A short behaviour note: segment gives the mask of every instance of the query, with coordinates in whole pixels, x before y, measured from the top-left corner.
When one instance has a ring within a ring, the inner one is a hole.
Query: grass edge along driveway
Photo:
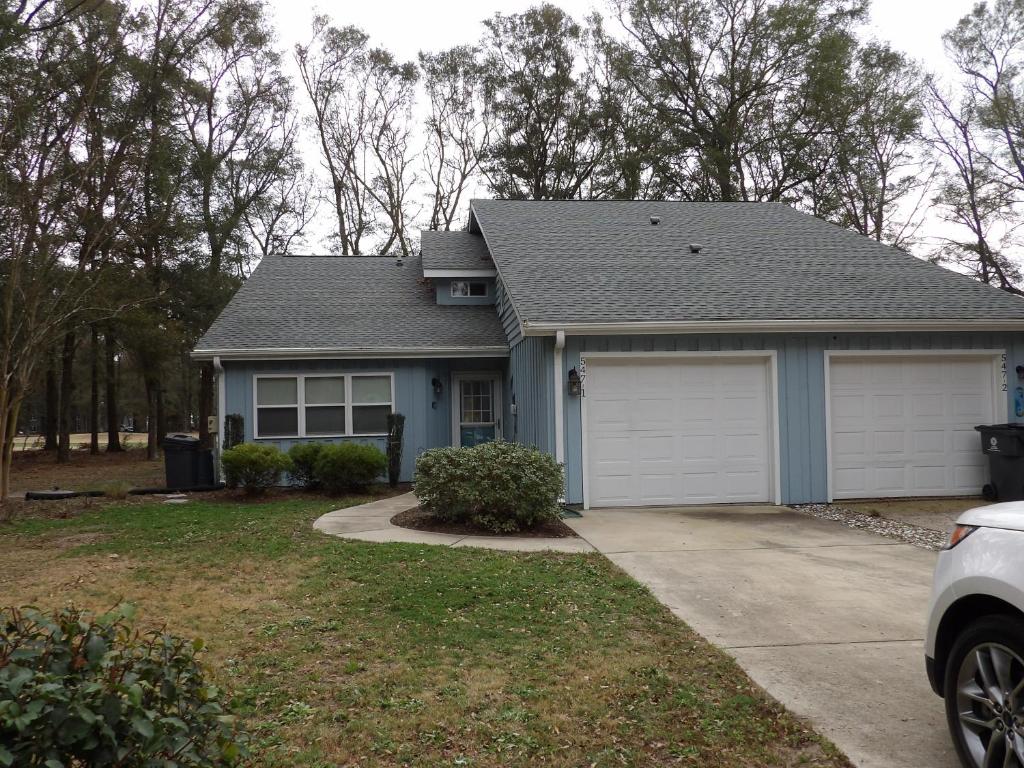
[[[125,599],[138,606],[140,623],[207,640],[206,660],[218,681],[231,691],[252,736],[256,765],[567,766],[849,766],[846,758],[753,685],[733,661],[692,632],[638,584],[600,555],[517,554],[419,545],[347,542],[313,532],[311,521],[328,510],[369,500],[302,497],[245,502],[223,496],[184,504],[115,504],[66,520],[28,519],[0,528],[0,602],[52,608],[69,602],[99,611]]]

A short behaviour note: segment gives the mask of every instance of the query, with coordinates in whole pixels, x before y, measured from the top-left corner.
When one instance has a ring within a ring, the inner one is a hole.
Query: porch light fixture
[[[443,387],[441,380],[438,378],[432,378],[431,383],[435,397],[440,397],[442,393]]]
[[[581,378],[576,368],[574,367],[568,372],[568,392],[570,396],[577,397],[581,396]]]

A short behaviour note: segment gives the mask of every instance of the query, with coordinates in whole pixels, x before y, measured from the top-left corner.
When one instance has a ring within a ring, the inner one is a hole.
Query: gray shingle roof
[[[475,270],[495,268],[483,239],[479,234],[455,231],[421,231],[421,247],[424,269],[433,270],[470,269]]]
[[[422,280],[422,269],[419,257],[410,258],[399,268],[393,258],[367,257],[296,257],[268,256],[259,265],[197,345],[197,354],[217,350],[317,350],[356,351],[449,349],[466,350],[492,347],[507,351],[507,341],[493,306],[442,306],[435,303],[434,289]]]
[[[485,238],[504,285],[524,323],[576,323],[807,320],[1024,320],[1024,299],[987,286],[780,204],[613,201],[515,201],[473,200],[473,214]],[[690,242],[704,246],[699,254],[690,254]],[[650,224],[650,216],[660,216],[658,226]]]

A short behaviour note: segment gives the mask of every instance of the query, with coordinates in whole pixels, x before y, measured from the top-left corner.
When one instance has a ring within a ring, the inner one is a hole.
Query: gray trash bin
[[[998,424],[976,426],[981,436],[982,451],[988,456],[990,468],[990,483],[983,487],[982,492],[985,499],[991,501],[1012,501],[1024,499],[1024,424]]]

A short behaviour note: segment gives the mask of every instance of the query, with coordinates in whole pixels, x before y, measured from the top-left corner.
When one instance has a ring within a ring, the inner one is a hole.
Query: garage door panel
[[[945,454],[948,448],[952,435],[943,430],[937,429],[931,430],[916,430],[912,433],[913,441],[913,452],[918,455],[937,454]]]
[[[832,358],[829,370],[830,439],[832,466],[832,495],[836,498],[892,496],[978,494],[986,476],[985,459],[979,448],[975,425],[996,419],[993,359],[987,356],[968,357],[868,356],[861,358]],[[856,407],[861,401],[868,404],[861,414]]]
[[[730,501],[768,501],[770,497],[770,437],[767,364],[765,360],[696,359],[631,361],[588,360],[586,397],[587,427],[588,500],[591,506],[613,506],[718,503]],[[600,441],[611,439],[632,447],[630,457],[617,447],[613,463]],[[617,418],[603,412],[613,406],[631,415]],[[631,370],[630,377],[621,373],[624,367]]]

